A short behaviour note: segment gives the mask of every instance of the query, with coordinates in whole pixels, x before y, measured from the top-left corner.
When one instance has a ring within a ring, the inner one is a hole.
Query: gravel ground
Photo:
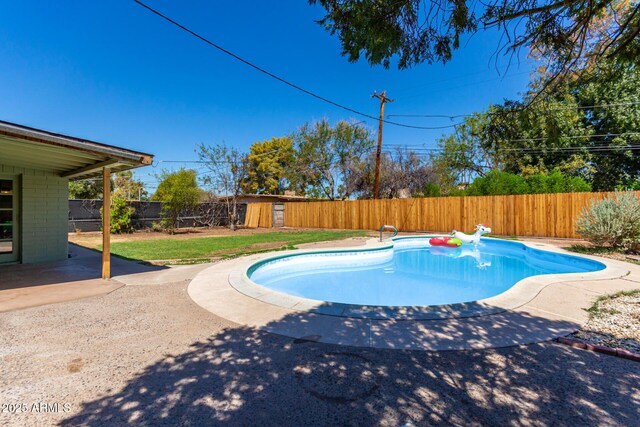
[[[366,349],[335,346],[285,338],[230,323],[199,308],[187,297],[187,281],[169,284],[126,286],[105,296],[0,314],[0,426],[87,425],[91,426],[150,425],[243,425],[281,426],[320,425],[412,426],[431,425],[520,425],[533,426],[640,425],[640,363],[550,343],[485,351],[447,352],[436,353]]]
[[[598,311],[592,315],[589,321],[582,330],[572,334],[572,338],[591,344],[602,345],[614,348],[620,348],[640,353],[640,290],[631,295],[624,295],[598,302]]]

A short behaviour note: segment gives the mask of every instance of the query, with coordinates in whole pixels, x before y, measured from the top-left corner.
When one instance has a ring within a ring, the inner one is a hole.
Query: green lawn
[[[246,254],[276,250],[293,249],[299,244],[343,239],[353,237],[366,236],[366,231],[357,230],[349,231],[334,231],[323,230],[319,231],[290,232],[276,233],[260,233],[262,234],[182,239],[142,240],[126,242],[114,242],[111,246],[111,253],[125,258],[150,261],[157,260],[191,260],[195,262],[206,260],[214,257],[227,258]]]

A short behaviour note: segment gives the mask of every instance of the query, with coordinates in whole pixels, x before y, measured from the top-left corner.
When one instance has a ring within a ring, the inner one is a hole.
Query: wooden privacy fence
[[[245,227],[255,228],[259,227],[264,228],[272,228],[272,203],[261,202],[259,203],[252,203],[248,204],[245,219]]]
[[[492,234],[508,236],[579,237],[575,230],[576,221],[582,210],[592,202],[616,194],[612,193],[572,193],[463,197],[451,197],[377,200],[361,200],[285,203],[285,227],[296,227],[348,229],[364,229],[375,230],[384,224],[394,225],[401,231],[430,231],[447,232],[453,229],[470,233],[476,224],[486,224],[492,228]],[[247,216],[253,207],[251,203]],[[640,192],[633,192],[638,197]]]

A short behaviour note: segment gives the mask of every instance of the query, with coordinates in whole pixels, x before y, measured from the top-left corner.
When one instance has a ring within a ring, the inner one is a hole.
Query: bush
[[[632,193],[619,193],[598,202],[592,202],[590,208],[585,208],[577,221],[576,231],[596,246],[610,246],[614,248],[628,250],[634,248],[640,241],[640,200]]]
[[[552,193],[581,192],[586,192],[591,191],[591,185],[583,179],[579,177],[564,175],[559,170],[555,170],[548,174],[543,174],[541,173],[533,174],[525,178],[529,188],[528,192],[533,194]]]
[[[161,176],[161,181],[152,199],[163,202],[161,215],[162,219],[161,224],[167,231],[172,232],[178,227],[178,219],[181,212],[185,210],[193,210],[197,205],[201,195],[201,191],[197,184],[196,171],[182,169],[176,172],[163,172]]]
[[[555,170],[548,174],[544,173],[537,173],[531,174],[525,177],[511,173],[492,170],[483,177],[478,177],[471,183],[467,189],[466,194],[470,196],[529,194],[559,193],[574,192],[582,192],[591,191],[591,186],[583,178],[564,175],[560,171]]]
[[[441,196],[441,192],[440,187],[436,184],[432,182],[427,182],[422,189],[422,191],[418,191],[414,197],[439,197]]]
[[[135,208],[131,207],[124,199],[117,197],[111,198],[111,211],[110,232],[115,234],[128,233],[132,232],[133,230],[131,219],[135,212]],[[101,219],[103,215],[103,207],[100,210]]]
[[[525,194],[529,193],[529,187],[523,177],[513,174],[496,170],[492,170],[483,177],[478,177],[468,186],[466,194],[470,196],[502,195]]]

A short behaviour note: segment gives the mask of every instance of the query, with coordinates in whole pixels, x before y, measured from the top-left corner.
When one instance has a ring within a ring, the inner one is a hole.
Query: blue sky
[[[254,142],[288,134],[307,121],[326,117],[332,121],[358,117],[299,92],[261,74],[197,40],[138,6],[133,0],[48,2],[25,0],[18,2],[1,0],[0,23],[0,119],[151,153],[159,160],[196,160],[195,144],[224,142],[246,150]],[[148,0],[148,4],[224,47],[270,71],[323,96],[375,116],[379,106],[370,94],[385,89],[396,102],[387,105],[387,114],[466,114],[509,98],[515,98],[526,89],[532,64],[524,60],[498,72],[492,59],[499,33],[481,33],[470,40],[447,64],[422,65],[405,71],[372,67],[363,60],[353,64],[340,55],[340,43],[313,21],[321,17],[323,10],[302,0],[229,2]],[[401,145],[434,146],[438,137],[449,130],[415,130],[386,125],[384,131],[385,146]],[[421,126],[445,126],[453,123],[449,119],[391,118],[396,121]],[[178,168],[180,164],[161,163],[156,169],[146,168],[137,172],[152,187],[155,183],[151,174],[161,168]],[[375,132],[376,122],[365,122]]]

